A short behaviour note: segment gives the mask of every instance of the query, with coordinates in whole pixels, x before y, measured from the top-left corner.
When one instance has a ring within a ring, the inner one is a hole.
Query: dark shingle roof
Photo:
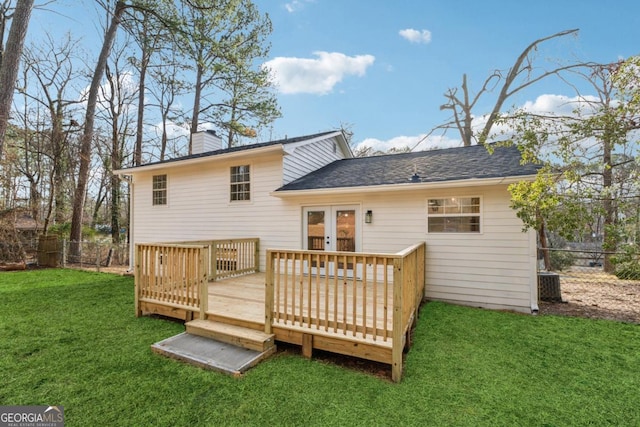
[[[306,190],[400,184],[418,182],[435,182],[459,180],[525,176],[536,174],[540,166],[532,164],[521,165],[518,147],[495,147],[493,154],[489,154],[485,146],[475,146],[454,148],[398,154],[339,160],[281,187],[278,191]],[[420,179],[411,180],[415,172]]]
[[[161,161],[151,162],[140,166],[144,167],[152,165],[164,164],[193,159],[213,156],[259,148],[275,145],[283,144],[290,144],[316,138],[337,132],[335,130],[315,134],[302,136],[291,138],[287,138],[271,141],[247,145],[238,146],[230,148],[222,149],[178,157]],[[124,168],[127,169],[135,169],[133,168]]]

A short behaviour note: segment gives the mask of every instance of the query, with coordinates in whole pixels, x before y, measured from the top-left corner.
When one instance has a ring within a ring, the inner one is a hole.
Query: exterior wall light
[[[365,214],[365,223],[369,224],[372,223],[372,219],[373,215],[372,210],[367,210]]]

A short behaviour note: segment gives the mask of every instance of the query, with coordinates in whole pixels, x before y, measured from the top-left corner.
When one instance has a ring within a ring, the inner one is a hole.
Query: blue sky
[[[523,49],[534,40],[563,30],[580,28],[578,37],[564,37],[547,44],[539,51],[536,64],[546,66],[548,59],[566,62],[571,60],[609,62],[640,53],[640,3],[636,0],[599,1],[593,0],[539,0],[535,2],[462,0],[458,1],[324,0],[254,0],[261,11],[269,14],[273,24],[269,65],[279,82],[278,99],[283,115],[263,139],[302,135],[349,125],[354,133],[354,143],[364,143],[384,150],[393,146],[412,145],[431,129],[447,120],[448,114],[438,108],[446,101],[442,94],[449,88],[459,86],[463,73],[467,74],[472,92],[478,89],[493,70],[509,68]],[[35,12],[29,32],[35,34],[55,24],[56,31],[98,33],[96,26],[78,17],[94,8],[90,5],[62,0],[62,15],[53,22],[51,13]],[[561,98],[553,95],[576,96],[575,92],[557,80],[548,79],[511,99],[507,106],[542,103],[550,108]],[[450,130],[445,139],[429,139],[421,147],[458,144],[458,135]],[[479,115],[490,111],[495,94],[488,94],[476,111]]]

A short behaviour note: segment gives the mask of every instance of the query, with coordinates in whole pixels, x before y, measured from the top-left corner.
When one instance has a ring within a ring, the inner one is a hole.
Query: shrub
[[[619,279],[634,280],[640,280],[640,256],[636,247],[632,245],[627,245],[622,248],[622,251],[611,258],[612,263],[615,265],[615,269],[614,273]]]
[[[551,270],[556,271],[560,271],[564,269],[573,265],[575,261],[575,257],[573,253],[563,251],[551,250],[550,252]]]

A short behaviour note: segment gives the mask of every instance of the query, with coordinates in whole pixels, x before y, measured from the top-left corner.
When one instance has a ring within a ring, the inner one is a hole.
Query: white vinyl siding
[[[307,144],[288,148],[289,153],[283,158],[283,185],[291,182],[334,161],[345,158],[341,150],[336,149],[336,142],[335,138],[329,138]]]
[[[221,162],[187,167],[172,167],[168,184],[168,191],[171,196],[171,202],[167,209],[151,209],[151,192],[147,190],[151,185],[152,173],[135,175],[133,188],[135,201],[133,239],[135,243],[156,242],[173,242],[189,240],[242,238],[247,237],[259,237],[263,263],[266,248],[272,247],[291,248],[293,243],[299,240],[300,231],[292,224],[298,224],[299,218],[298,206],[289,207],[287,203],[268,194],[281,185],[281,155],[264,155],[251,160],[251,203],[230,202],[229,191],[230,167],[239,165],[238,161]]]

